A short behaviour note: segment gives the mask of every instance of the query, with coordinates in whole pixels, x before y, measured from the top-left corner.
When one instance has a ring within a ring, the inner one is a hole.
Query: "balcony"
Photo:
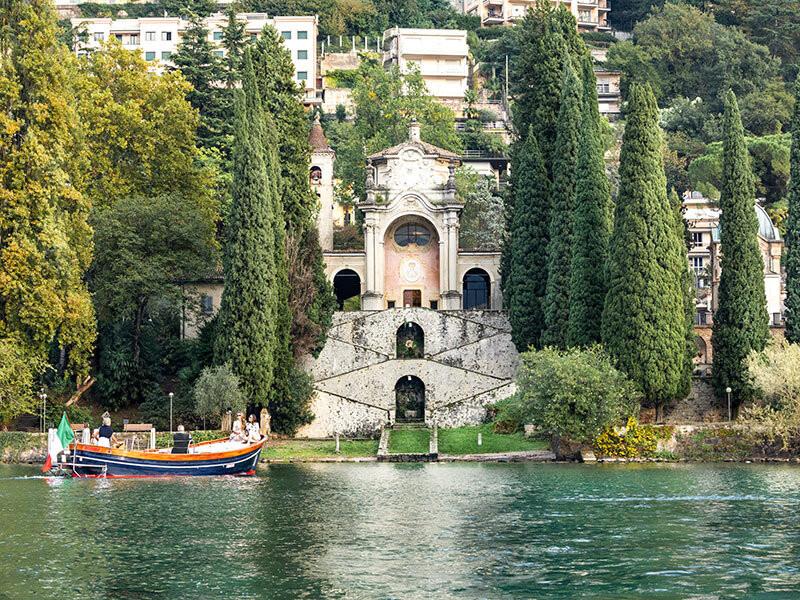
[[[493,25],[505,23],[505,19],[503,15],[502,11],[489,11],[483,19],[482,24],[485,25]]]

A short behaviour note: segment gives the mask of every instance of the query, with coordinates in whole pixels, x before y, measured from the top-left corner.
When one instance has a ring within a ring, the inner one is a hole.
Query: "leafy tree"
[[[570,346],[587,346],[600,341],[602,313],[607,290],[606,269],[613,214],[613,209],[607,177],[605,173],[604,151],[600,137],[600,119],[595,80],[590,60],[584,60],[582,65],[583,93],[580,128],[581,138],[577,159],[573,238],[567,341]]]
[[[786,339],[793,343],[800,343],[800,75],[795,84],[795,95],[796,99],[792,123],[791,160],[791,178],[789,182],[788,199],[788,216],[785,239],[786,251],[785,265],[786,275],[786,306],[787,310],[786,325]]]
[[[615,210],[614,227],[609,248],[608,284],[609,289],[602,317],[603,342],[619,368],[627,373],[642,393],[645,401],[655,405],[659,417],[665,401],[678,397],[685,388],[685,373],[686,330],[684,297],[682,284],[686,261],[683,241],[677,234],[674,215],[667,197],[662,154],[662,136],[658,126],[658,111],[653,93],[648,85],[634,84],[629,93],[629,108],[620,161],[620,188]]]
[[[489,178],[480,175],[468,167],[456,170],[456,193],[465,205],[461,215],[459,235],[459,244],[461,248],[473,250],[498,250],[501,242],[505,235],[505,230],[503,200],[495,194],[492,188],[493,184]]]
[[[69,82],[73,60],[68,50],[58,42],[56,16],[51,3],[41,0],[12,0],[0,6],[0,47],[3,57],[0,67],[0,129],[4,133],[0,138],[0,342],[10,365],[28,364],[18,375],[3,375],[3,420],[26,407],[22,397],[33,379],[41,376],[51,345],[63,350],[59,368],[73,375],[86,375],[96,335],[93,307],[83,278],[92,256],[92,230],[88,223],[90,200],[80,192],[71,176],[70,152],[77,124]]]
[[[183,17],[197,15],[201,17],[205,17],[209,16],[216,11],[217,3],[215,0],[157,0],[158,9],[161,14],[165,12],[170,15]]]
[[[736,405],[751,398],[753,393],[748,380],[745,361],[750,352],[763,350],[769,335],[764,284],[763,261],[758,241],[758,223],[754,208],[754,187],[744,135],[735,94],[729,90],[725,99],[723,157],[723,180],[720,201],[720,240],[722,257],[722,272],[719,286],[718,307],[714,315],[712,342],[714,351],[713,382],[718,395],[723,398],[727,387],[731,387]]]
[[[542,335],[542,345],[563,348],[567,346],[567,332],[569,321],[573,228],[573,213],[575,209],[576,179],[579,145],[579,131],[581,120],[582,92],[581,84],[568,58],[564,62],[564,81],[561,87],[560,109],[558,116],[556,141],[553,162],[553,186],[551,190],[551,208],[549,222],[549,240],[547,250],[547,282],[544,301],[545,328]]]
[[[609,15],[609,24],[618,30],[628,32],[632,31],[636,23],[645,19],[650,13],[651,9],[655,6],[663,5],[663,0],[616,0],[613,5],[613,9]]]
[[[606,427],[624,423],[628,416],[638,413],[637,390],[625,374],[614,367],[610,358],[599,345],[585,349],[571,349],[564,351],[551,348],[523,353],[521,366],[517,381],[518,393],[502,404],[499,419],[520,423],[533,423],[545,434],[575,443],[591,443]]]
[[[91,269],[92,289],[101,327],[98,368],[100,375],[97,392],[104,402],[119,405],[143,401],[159,374],[158,361],[163,360],[165,344],[155,345],[152,337],[155,331],[151,326],[153,320],[162,320],[170,313],[172,321],[177,320],[183,294],[179,282],[196,278],[217,263],[214,220],[208,218],[189,201],[179,195],[165,195],[150,198],[136,197],[119,199],[113,206],[100,208],[94,214],[96,257]]]
[[[184,31],[176,53],[172,57],[172,61],[188,83],[192,86],[186,97],[194,108],[198,110],[200,117],[197,133],[198,144],[204,148],[216,148],[227,156],[230,148],[231,136],[229,123],[230,95],[228,90],[219,86],[219,82],[225,79],[225,75],[222,60],[215,54],[215,50],[209,38],[209,31],[200,16],[193,15]]]
[[[720,5],[718,14],[724,11],[727,3],[736,4],[726,12],[738,15],[741,21],[741,26],[747,31],[754,42],[767,46],[774,55],[781,58],[790,77],[797,74],[797,62],[800,55],[800,0],[751,0],[747,2],[740,0],[722,0]]]
[[[667,3],[661,8],[655,9],[647,19],[638,23],[634,29],[633,41],[620,42],[609,48],[608,65],[623,70],[623,93],[627,90],[628,81],[643,80],[650,82],[663,102],[676,97],[701,97],[715,111],[720,108],[720,97],[730,87],[741,96],[762,90],[779,75],[779,61],[771,57],[768,48],[754,43],[741,31],[716,23],[713,16],[689,5],[678,3]]]
[[[220,422],[223,414],[227,411],[235,412],[246,410],[246,402],[239,385],[239,379],[227,364],[203,369],[194,386],[193,390],[195,401],[195,411],[203,420],[212,419],[215,423]]]
[[[5,431],[12,419],[20,415],[34,412],[39,402],[35,390],[37,381],[48,365],[41,355],[30,355],[23,344],[9,337],[1,337],[0,342],[0,426]]]
[[[276,284],[275,245],[276,224],[274,195],[277,189],[274,171],[268,169],[265,141],[265,128],[271,126],[271,117],[263,111],[250,55],[246,53],[242,90],[237,90],[235,94],[232,203],[226,233],[223,256],[225,284],[219,315],[219,332],[216,342],[215,355],[218,363],[228,363],[239,378],[245,397],[249,403],[266,405],[274,378],[275,320],[275,288]]]
[[[513,154],[514,166],[512,170],[513,185],[511,189],[512,201],[508,243],[510,256],[503,274],[513,342],[522,353],[532,347],[538,348],[544,325],[544,312],[543,303],[547,279],[547,245],[549,237],[549,225],[550,203],[547,173],[535,134],[531,131],[516,147]]]

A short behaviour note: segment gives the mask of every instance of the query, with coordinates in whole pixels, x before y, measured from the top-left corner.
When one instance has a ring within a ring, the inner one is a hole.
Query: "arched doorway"
[[[708,356],[707,345],[704,339],[699,336],[695,336],[696,353],[695,356],[695,364],[702,365],[708,364]]]
[[[361,283],[359,275],[354,271],[350,269],[343,269],[336,274],[333,279],[333,285],[339,310],[348,311],[360,310],[360,305]]]
[[[395,386],[396,408],[396,422],[424,422],[425,418],[425,384],[417,377],[409,375],[403,377],[398,380]]]
[[[490,287],[491,285],[490,278],[487,272],[478,268],[473,268],[466,272],[463,279],[463,309],[468,310],[473,309],[477,310],[482,309],[489,309],[491,306]]]
[[[396,354],[397,358],[422,358],[424,355],[424,331],[419,325],[413,322],[406,322],[397,329],[396,336]]]

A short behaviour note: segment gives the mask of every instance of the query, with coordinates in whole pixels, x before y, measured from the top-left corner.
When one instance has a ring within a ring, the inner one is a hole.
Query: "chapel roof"
[[[317,117],[311,127],[309,135],[309,142],[312,148],[312,151],[316,153],[333,153],[334,151],[330,146],[318,117]]]

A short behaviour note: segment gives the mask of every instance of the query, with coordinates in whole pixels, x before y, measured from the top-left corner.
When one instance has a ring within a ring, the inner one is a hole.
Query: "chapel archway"
[[[426,219],[415,215],[407,215],[396,220],[386,230],[384,240],[384,288],[386,307],[414,307],[437,308],[440,299],[439,260],[439,236],[433,224]]]
[[[395,393],[396,409],[395,418],[396,422],[404,423],[413,422],[424,422],[425,418],[425,386],[421,379],[415,376],[408,375],[399,379],[395,386]]]
[[[466,272],[463,278],[463,310],[470,310],[491,309],[491,279],[487,272],[479,268],[473,268]]]
[[[695,364],[702,365],[708,364],[708,352],[707,345],[704,339],[699,336],[695,336],[696,353],[695,356]]]
[[[354,271],[350,269],[344,269],[335,274],[333,281],[333,286],[339,311],[347,311],[360,310],[361,281],[359,275]]]
[[[396,336],[396,354],[397,358],[422,358],[424,355],[424,330],[416,323],[410,321],[403,324],[397,329]]]

